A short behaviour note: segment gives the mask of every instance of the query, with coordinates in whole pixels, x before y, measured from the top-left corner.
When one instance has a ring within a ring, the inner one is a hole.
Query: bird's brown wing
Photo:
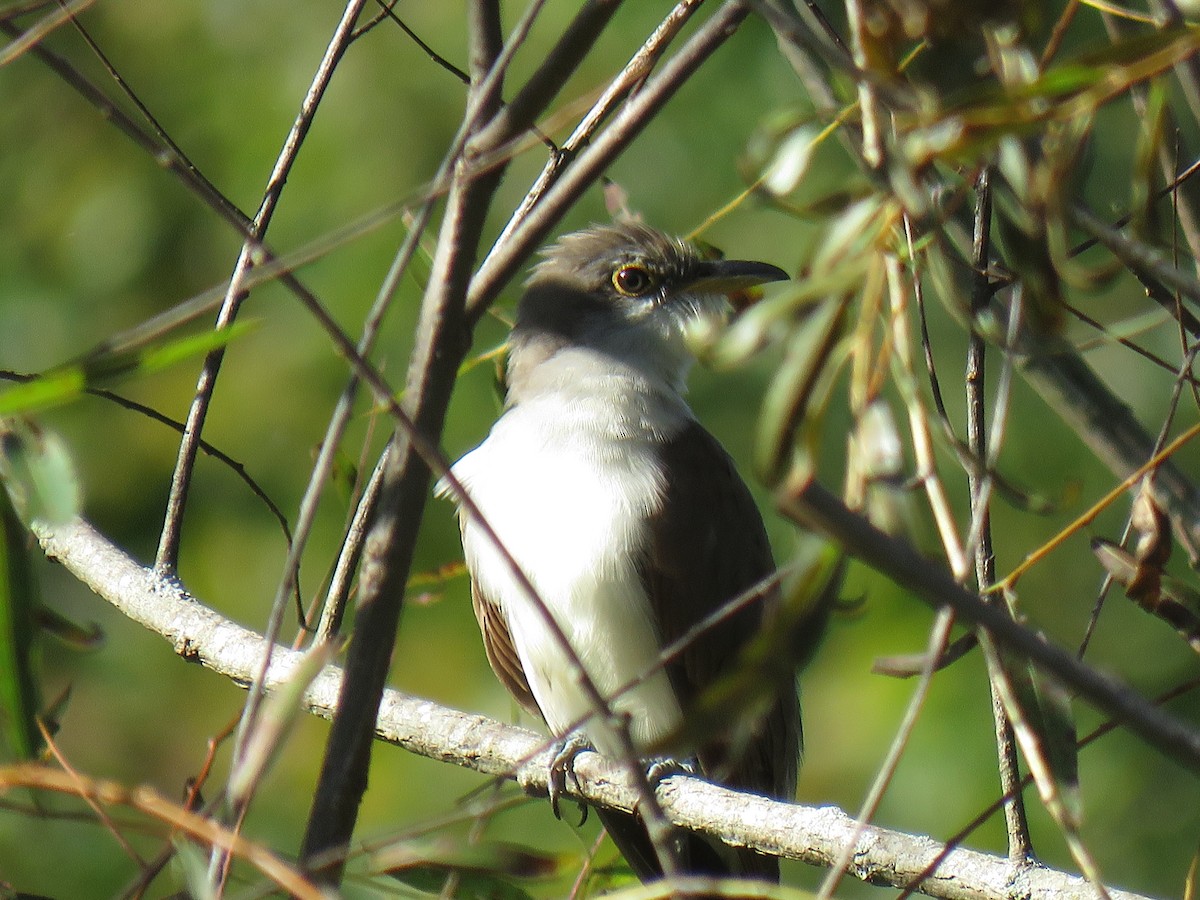
[[[696,623],[773,575],[775,567],[762,518],[750,493],[726,451],[700,424],[693,422],[660,449],[667,481],[661,507],[651,522],[651,540],[642,572],[664,646],[678,639]],[[789,800],[794,796],[800,741],[800,715],[795,681],[790,665],[783,665],[783,677],[772,677],[777,698],[761,721],[735,722],[735,728],[752,729],[752,734],[714,734],[702,741],[698,755],[706,773],[734,786]],[[668,669],[685,711],[701,691],[737,667],[739,652],[761,629],[764,617],[779,600],[779,589],[772,584],[748,605],[696,639]],[[728,718],[736,721],[736,710],[729,710]]]
[[[531,714],[540,718],[541,714],[535,699],[531,691],[502,610],[481,593],[476,583],[472,582],[472,602],[483,640],[487,658],[496,676],[522,707]]]
[[[762,519],[749,491],[721,444],[694,421],[660,449],[667,481],[660,508],[650,522],[648,546],[642,562],[642,576],[664,647],[677,640],[708,615],[773,574],[775,567]],[[794,677],[786,665],[787,675],[773,686],[778,696],[759,720],[736,722],[741,734],[705,730],[699,745],[684,752],[696,752],[704,773],[729,785],[791,800],[794,795],[800,740],[800,717]],[[693,703],[709,685],[738,668],[740,650],[759,632],[767,606],[778,602],[778,591],[770,586],[756,600],[692,642],[666,669],[684,708],[685,732],[696,718]],[[779,881],[778,860],[747,849],[732,851],[693,834],[681,836],[676,847],[685,871],[736,875]],[[601,821],[642,881],[662,875],[644,825],[633,815],[599,808]],[[738,719],[734,709],[725,718]]]

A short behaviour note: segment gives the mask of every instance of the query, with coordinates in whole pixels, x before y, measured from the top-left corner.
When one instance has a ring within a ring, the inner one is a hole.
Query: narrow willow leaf
[[[459,367],[458,373],[460,377],[484,363],[493,363],[497,365],[502,365],[508,351],[508,343],[505,341],[493,347],[478,354],[469,356]]]
[[[28,532],[22,526],[6,493],[0,489],[0,623],[0,725],[9,754],[15,759],[30,760],[36,757],[42,746],[42,739],[36,723],[40,704],[38,685],[34,670],[34,615],[38,602],[29,551]]]
[[[255,728],[247,743],[245,752],[230,773],[227,788],[228,801],[235,809],[247,801],[279,752],[295,722],[303,715],[302,702],[307,689],[338,652],[339,645],[335,642],[315,646],[303,654],[288,680],[272,692],[262,706]]]
[[[406,840],[371,852],[365,861],[368,871],[392,876],[412,885],[432,878],[435,889],[440,889],[450,873],[482,879],[473,882],[477,887],[494,879],[506,879],[495,885],[502,892],[496,896],[523,896],[524,892],[512,887],[510,879],[527,879],[551,877],[563,871],[566,864],[564,859],[520,845],[501,841],[470,842],[463,839],[443,837],[432,840]],[[508,894],[507,889],[518,890],[517,894]],[[486,891],[483,896],[494,896]]]
[[[804,326],[796,329],[788,342],[784,358],[766,393],[759,418],[756,458],[756,467],[769,484],[776,483],[783,475],[791,459],[796,428],[814,406],[822,406],[831,387],[828,362],[842,337],[848,302],[842,300],[828,303],[819,308]]]
[[[212,330],[156,343],[132,343],[115,348],[105,345],[81,359],[55,368],[29,381],[14,385],[0,392],[0,418],[40,411],[72,401],[82,394],[85,389],[107,386],[127,378],[154,373],[192,356],[201,355],[224,346],[253,327],[253,321],[243,321],[222,329]],[[155,332],[151,340],[158,341],[161,336]]]
[[[814,257],[812,266],[814,273],[825,273],[839,268],[845,261],[859,258],[869,253],[877,245],[886,223],[894,216],[895,210],[876,196],[869,196],[845,209],[827,228],[822,241]]]
[[[890,534],[898,534],[906,527],[911,514],[910,493],[903,485],[905,465],[904,448],[892,410],[885,399],[877,397],[857,417],[849,442],[847,483],[854,481],[868,519],[878,528]]]
[[[935,161],[973,164],[981,157],[992,155],[1003,142],[1033,135],[1055,126],[1089,122],[1100,108],[1138,84],[1157,78],[1200,49],[1200,28],[1176,27],[1154,31],[1112,44],[1102,52],[1053,66],[1027,84],[1001,83],[995,80],[984,80],[981,87],[973,85],[926,114],[897,121],[900,132],[899,144],[909,166],[919,168]]]
[[[821,131],[814,126],[800,126],[783,137],[765,168],[760,180],[763,188],[776,197],[788,194],[796,189],[808,170]]]
[[[871,264],[871,257],[865,254],[855,260],[851,260],[833,272],[810,276],[790,282],[772,293],[769,298],[752,306],[725,329],[711,346],[696,348],[699,356],[706,364],[718,369],[725,369],[744,364],[770,344],[786,340],[797,329],[807,328],[813,317],[819,318],[824,308],[859,288]]]
[[[1029,660],[997,647],[992,641],[981,638],[990,669],[1044,804],[1061,825],[1078,828],[1080,810],[1076,732],[1068,694],[1033,667]]]
[[[9,386],[0,392],[0,418],[43,410],[66,403],[79,397],[86,387],[86,378],[81,368],[73,367],[68,369],[56,370],[28,381]]]
[[[116,369],[106,369],[106,378],[146,375],[159,371],[191,357],[204,355],[214,350],[222,348],[257,326],[257,321],[243,319],[224,328],[211,330],[174,339],[163,343],[121,352],[113,358]]]
[[[32,422],[19,419],[0,420],[0,477],[18,515],[26,525],[37,522],[56,527],[66,523],[78,516],[82,504],[81,489],[72,460],[65,444],[56,433],[44,430]]]
[[[198,845],[191,840],[177,835],[172,841],[174,852],[172,859],[172,867],[186,888],[186,896],[195,900],[216,900],[217,895],[208,873],[208,857]]]
[[[46,606],[41,606],[36,611],[36,624],[43,631],[51,635],[74,650],[89,651],[98,649],[103,645],[105,637],[103,630],[95,623],[84,626],[73,621]]]

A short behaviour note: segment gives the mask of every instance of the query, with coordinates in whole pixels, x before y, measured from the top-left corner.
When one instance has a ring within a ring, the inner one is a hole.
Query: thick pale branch
[[[39,527],[38,535],[47,556],[63,564],[73,575],[131,619],[166,638],[183,658],[198,662],[245,687],[260,664],[266,644],[260,635],[227,619],[196,600],[177,582],[141,565],[81,520],[61,528]],[[679,775],[664,781],[657,794],[663,809],[675,823],[717,836],[728,842],[820,866],[832,865],[855,830],[855,821],[836,808],[800,806],[737,792]],[[919,887],[923,894],[943,898],[1082,898],[1094,896],[1091,888],[1077,876],[1039,866],[1015,868],[1002,857],[959,848],[948,850],[929,838],[868,826],[858,836],[848,873],[873,883],[904,886],[944,853],[935,873]],[[545,794],[549,757],[546,741],[536,734],[389,689],[384,693],[376,725],[376,736],[409,751],[492,775],[515,778],[527,792]],[[590,802],[631,810],[638,797],[622,770],[590,752],[577,760],[578,788],[569,782],[568,792]],[[330,718],[339,694],[342,671],[331,665],[310,685],[304,704],[311,713]],[[276,645],[264,685],[270,690],[289,680],[303,654]],[[1140,895],[1110,890],[1113,900],[1141,900]]]

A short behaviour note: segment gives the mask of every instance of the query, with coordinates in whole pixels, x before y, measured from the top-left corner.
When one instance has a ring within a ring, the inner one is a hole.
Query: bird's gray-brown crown
[[[516,331],[533,330],[584,343],[590,334],[642,323],[666,337],[674,336],[690,318],[721,309],[728,294],[761,283],[788,279],[787,273],[775,266],[752,261],[706,259],[690,244],[639,223],[596,226],[563,237],[543,252],[543,260],[534,268],[518,310]]]

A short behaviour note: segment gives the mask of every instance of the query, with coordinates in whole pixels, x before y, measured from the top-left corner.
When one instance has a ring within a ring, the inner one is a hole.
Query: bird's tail
[[[674,837],[676,851],[682,870],[690,875],[747,878],[779,883],[779,863],[777,858],[746,849],[735,849],[692,832],[679,830]],[[609,835],[636,875],[643,882],[658,880],[663,874],[653,845],[641,819],[635,814],[614,810],[596,808],[596,812]]]

